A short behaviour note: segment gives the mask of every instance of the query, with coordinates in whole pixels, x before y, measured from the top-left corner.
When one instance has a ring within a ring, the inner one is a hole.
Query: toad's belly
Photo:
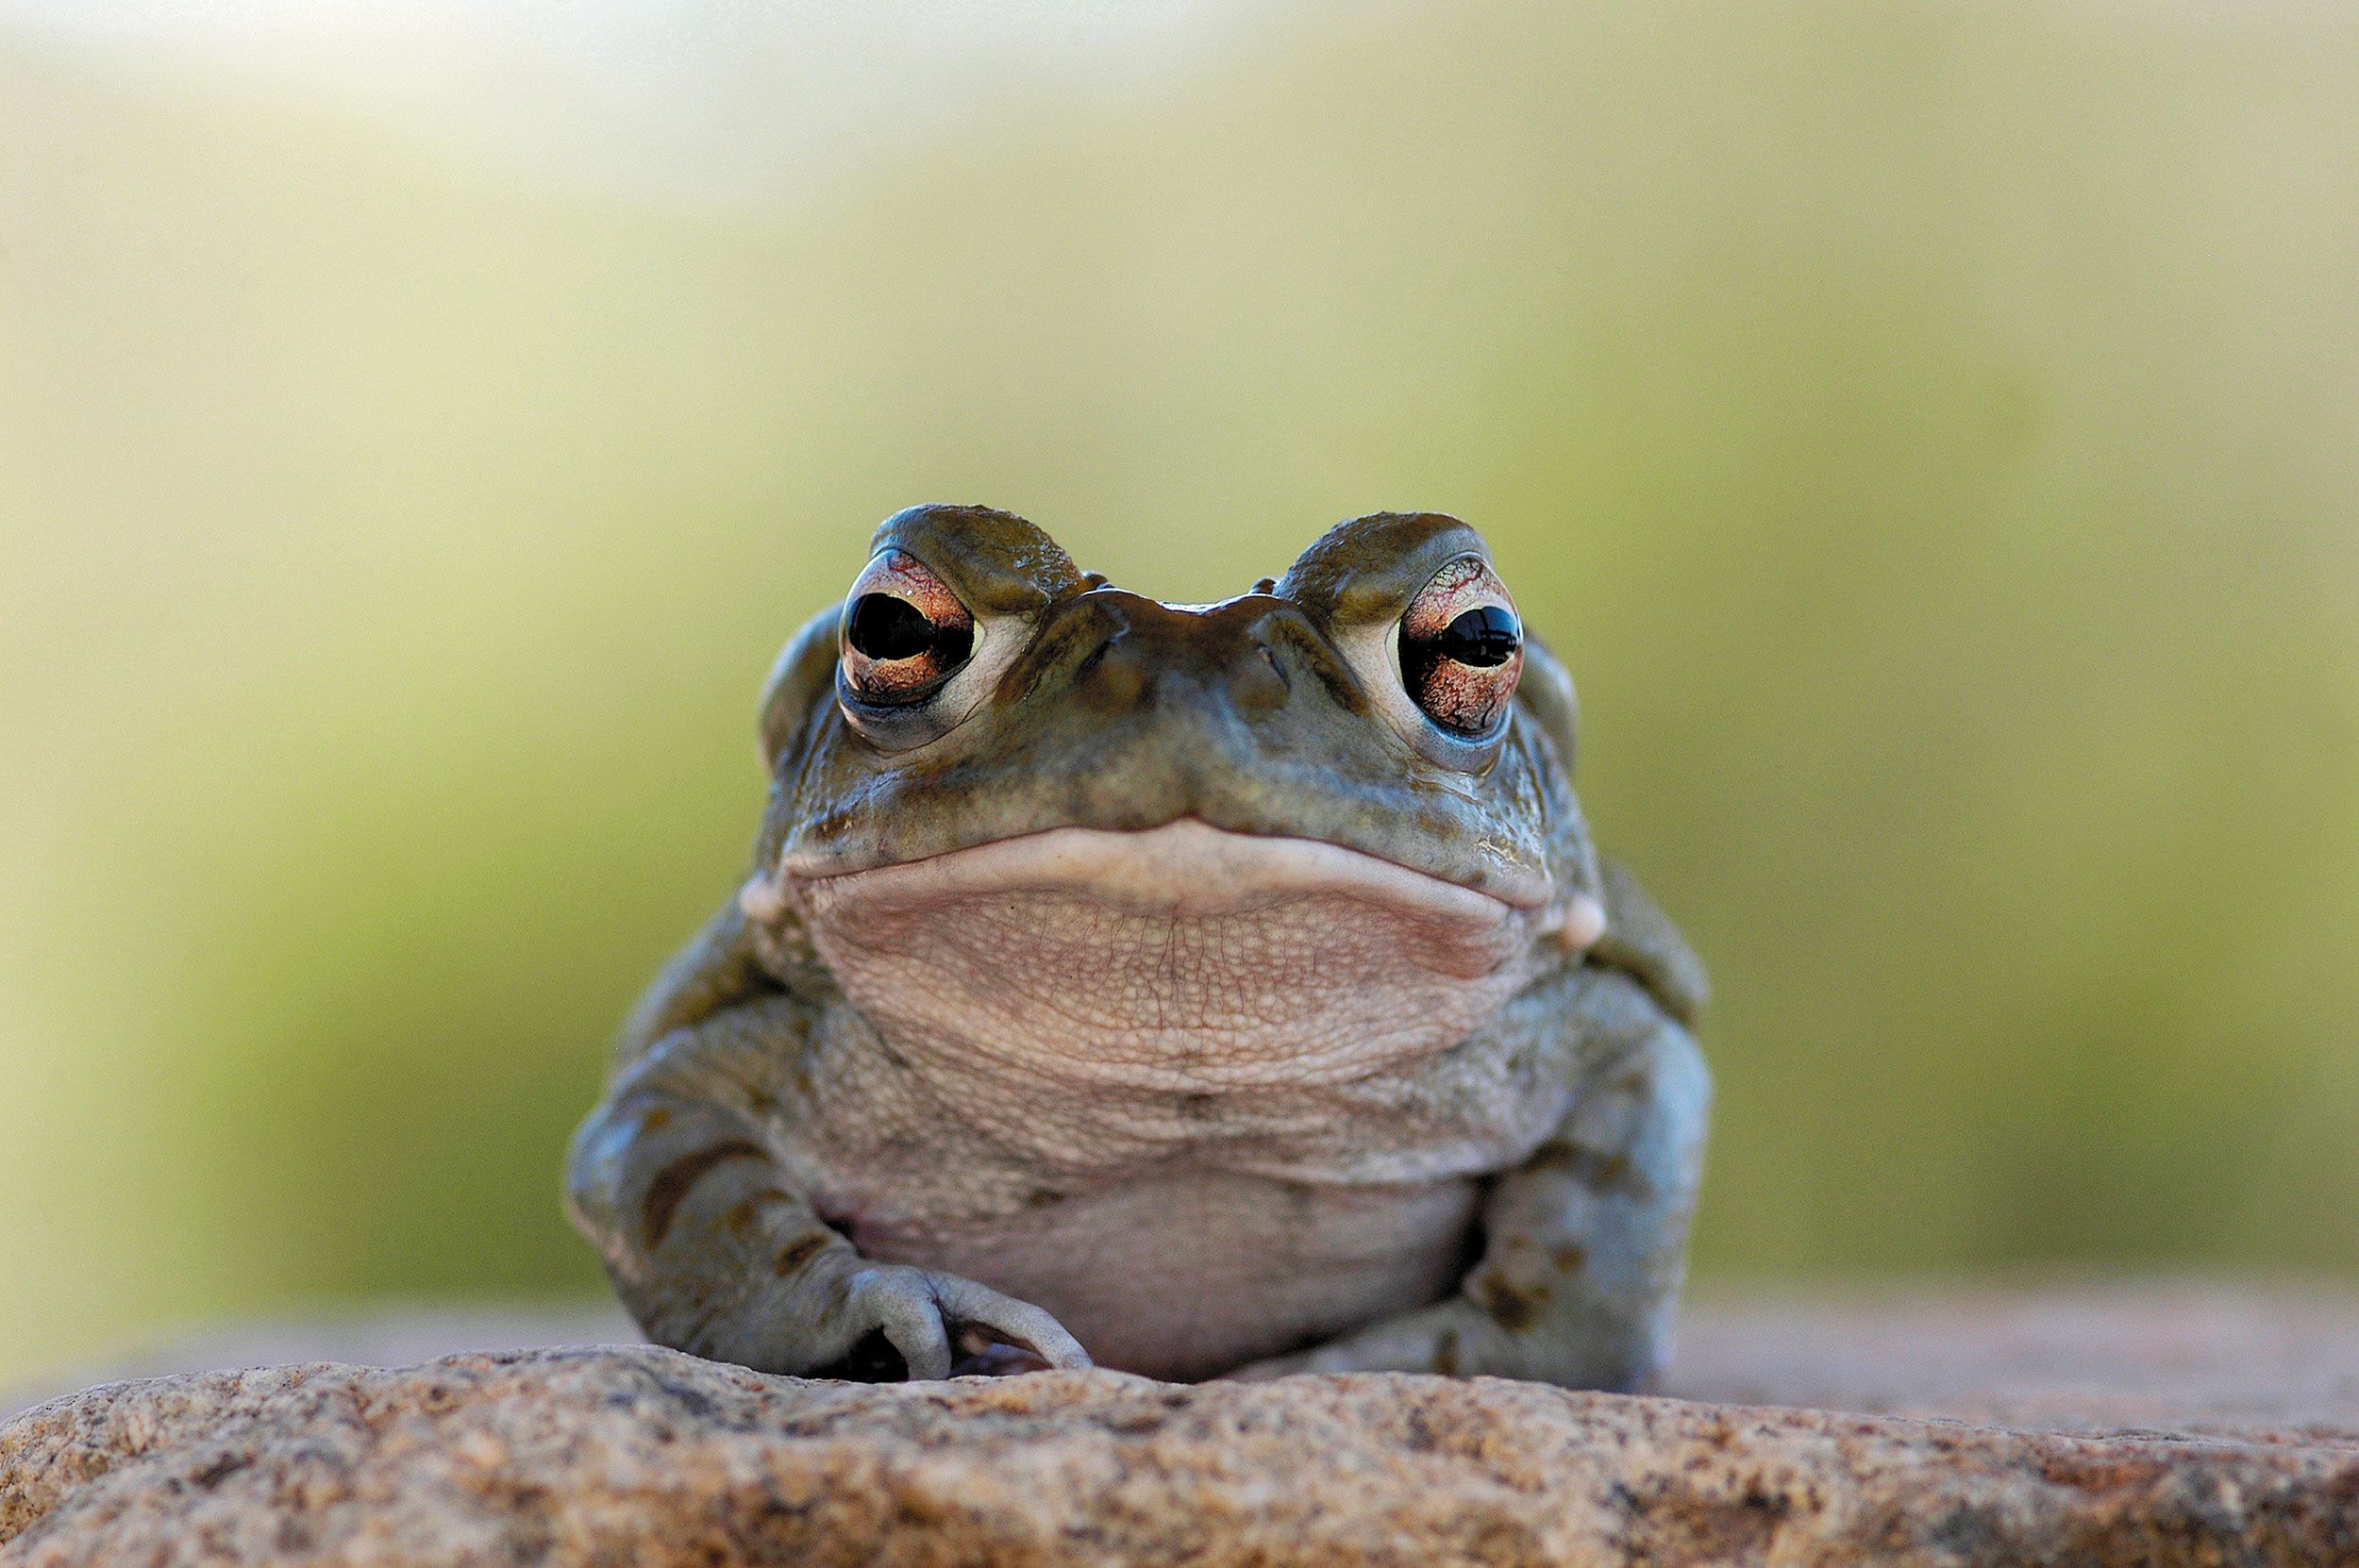
[[[1478,1190],[1471,1178],[1411,1186],[1323,1186],[1199,1171],[1131,1182],[951,1229],[907,1224],[856,1224],[852,1240],[868,1257],[954,1272],[1048,1309],[1106,1366],[1172,1379],[1196,1379],[1328,1338],[1380,1317],[1434,1301],[1449,1292],[1471,1259]]]

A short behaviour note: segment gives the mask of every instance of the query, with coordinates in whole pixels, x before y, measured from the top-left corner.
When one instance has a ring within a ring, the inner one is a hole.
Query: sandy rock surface
[[[2183,1289],[2032,1296],[1980,1294],[1706,1309],[1692,1317],[1673,1399],[1585,1394],[1491,1380],[1368,1376],[1180,1388],[1104,1372],[883,1388],[772,1378],[644,1346],[482,1351],[400,1368],[329,1363],[116,1383],[52,1401],[0,1426],[0,1567],[102,1563],[2359,1563],[2359,1311],[2329,1298]],[[362,1360],[374,1343],[413,1350],[436,1338],[427,1319],[341,1330]],[[611,1319],[542,1320],[594,1332]],[[1854,1414],[1774,1407],[1849,1404]]]

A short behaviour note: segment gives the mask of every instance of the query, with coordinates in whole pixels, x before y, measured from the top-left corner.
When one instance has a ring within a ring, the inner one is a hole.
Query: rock
[[[1709,1303],[1689,1316],[1667,1392],[1715,1402],[1769,1404],[1955,1419],[2019,1428],[2092,1432],[2135,1428],[2188,1434],[2342,1440],[2359,1433],[2359,1302],[2345,1294],[2208,1284],[2148,1282],[2030,1293],[1999,1289]]]
[[[118,1383],[48,1403],[0,1427],[0,1568],[97,1563],[2359,1563],[2359,1316],[2332,1302],[2184,1293],[1719,1309],[1729,1333],[1693,1331],[1678,1387],[1790,1401],[1833,1394],[1891,1409],[1974,1413],[2010,1425],[1576,1393],[1498,1381],[1367,1376],[1182,1388],[1105,1372],[886,1388],[769,1377],[641,1345],[474,1353],[406,1368],[311,1365]]]

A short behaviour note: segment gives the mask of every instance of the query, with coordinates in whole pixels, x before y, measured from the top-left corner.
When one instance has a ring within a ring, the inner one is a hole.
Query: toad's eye
[[[1522,664],[1522,632],[1511,600],[1490,566],[1479,557],[1465,557],[1443,568],[1414,597],[1399,626],[1399,663],[1404,686],[1419,709],[1443,728],[1464,737],[1486,736],[1501,724],[1514,693]]]
[[[966,662],[974,645],[974,624],[970,612],[943,580],[915,558],[900,550],[885,550],[871,560],[851,590],[843,620],[841,667],[845,687],[860,700],[881,705],[906,704],[924,698]]]

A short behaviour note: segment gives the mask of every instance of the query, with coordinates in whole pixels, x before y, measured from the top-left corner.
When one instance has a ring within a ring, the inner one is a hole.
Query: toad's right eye
[[[968,661],[975,642],[974,619],[960,599],[937,575],[904,550],[887,549],[873,559],[853,585],[842,624],[841,668],[845,688],[858,700],[882,706],[898,706],[922,701]]]
[[[1485,559],[1470,555],[1446,566],[1417,593],[1400,623],[1398,646],[1402,678],[1414,701],[1428,717],[1454,735],[1471,738],[1496,731],[1506,714],[1522,667],[1522,629],[1505,590]]]

